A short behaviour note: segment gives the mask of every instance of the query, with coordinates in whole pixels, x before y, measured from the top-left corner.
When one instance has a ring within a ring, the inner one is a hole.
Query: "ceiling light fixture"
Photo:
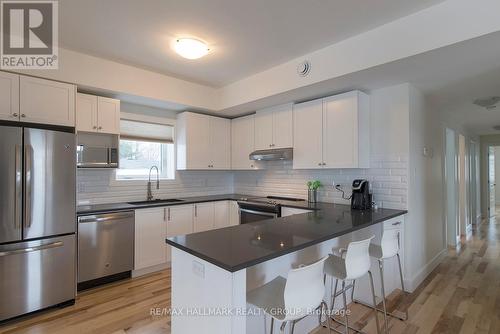
[[[181,38],[176,40],[174,47],[174,50],[181,56],[187,59],[197,59],[202,57],[206,55],[209,51],[207,44],[199,40],[190,38]]]

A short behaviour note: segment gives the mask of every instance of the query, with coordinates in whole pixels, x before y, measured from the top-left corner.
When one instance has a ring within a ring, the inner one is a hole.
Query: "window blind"
[[[173,143],[174,127],[171,125],[162,124],[138,121],[136,120],[120,119],[120,137],[123,139],[135,140],[140,141],[151,141],[165,143]]]

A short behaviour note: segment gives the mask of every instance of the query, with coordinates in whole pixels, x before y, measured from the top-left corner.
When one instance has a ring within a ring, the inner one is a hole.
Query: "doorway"
[[[500,177],[500,146],[489,146],[488,149],[488,212],[489,218],[493,218],[497,213],[500,209],[500,187],[497,187],[496,182],[496,178],[498,174]]]

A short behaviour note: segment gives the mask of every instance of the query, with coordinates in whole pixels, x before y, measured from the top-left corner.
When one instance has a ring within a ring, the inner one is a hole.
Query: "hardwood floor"
[[[460,249],[450,250],[448,256],[426,279],[416,291],[403,299],[398,290],[390,296],[388,304],[389,310],[403,310],[408,307],[410,318],[407,322],[390,319],[390,333],[500,333],[500,224],[494,219],[482,224],[464,243]],[[75,305],[67,308],[47,311],[25,319],[0,326],[0,333],[143,333],[147,334],[170,333],[170,318],[166,316],[151,316],[151,308],[165,308],[170,306],[170,271],[166,270],[142,278],[126,280],[79,294]],[[374,317],[370,309],[354,303],[350,307],[353,314],[350,318],[350,323],[368,333],[376,333]],[[324,329],[318,329],[316,333],[329,333]]]

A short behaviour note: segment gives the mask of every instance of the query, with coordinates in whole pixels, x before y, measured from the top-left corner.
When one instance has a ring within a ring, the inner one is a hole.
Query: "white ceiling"
[[[217,87],[225,85],[292,59],[368,30],[438,3],[443,0],[228,0],[149,0],[145,1],[131,0],[60,0],[60,40],[61,46],[78,51]],[[171,44],[177,37],[197,37],[207,42],[212,50],[208,56],[195,61],[182,59],[172,51]]]

